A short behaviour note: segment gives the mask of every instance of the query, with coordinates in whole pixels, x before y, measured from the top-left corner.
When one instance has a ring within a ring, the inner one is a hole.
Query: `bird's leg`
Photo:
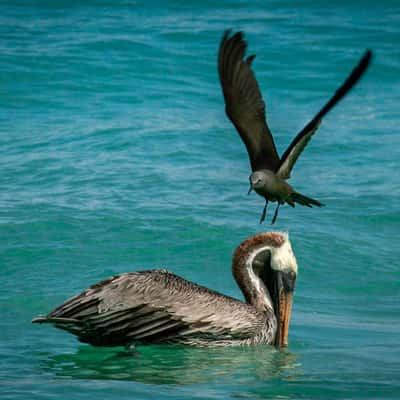
[[[279,201],[275,211],[272,221],[271,225],[272,223],[273,225],[276,221],[278,215],[278,211],[281,203]]]
[[[260,220],[259,224],[260,222],[260,224],[265,220],[266,216],[267,204],[268,206],[268,201],[266,198],[265,206],[264,206]]]

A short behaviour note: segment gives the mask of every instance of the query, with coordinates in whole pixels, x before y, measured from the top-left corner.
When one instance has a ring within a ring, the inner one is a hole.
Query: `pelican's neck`
[[[245,298],[247,303],[255,307],[259,311],[274,311],[273,304],[271,297],[265,284],[253,268],[253,263],[255,258],[262,251],[259,246],[251,249],[247,252],[239,255],[239,257],[234,257],[233,270],[233,275]]]
[[[273,232],[259,234],[243,242],[236,250],[234,255],[232,268],[234,277],[244,296],[247,303],[253,305],[258,311],[274,311],[273,300],[264,282],[260,276],[260,269],[264,272],[264,280],[269,278],[266,273],[267,266],[263,265],[256,268],[256,262],[260,262],[260,257],[264,262],[269,262],[271,268],[278,270],[282,270],[294,262],[297,271],[297,265],[288,239],[288,235],[284,233]]]

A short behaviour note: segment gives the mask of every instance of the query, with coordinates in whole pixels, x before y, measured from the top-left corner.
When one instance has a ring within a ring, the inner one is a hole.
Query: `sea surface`
[[[289,1],[159,1],[12,1],[0,2],[0,399],[75,399],[400,399],[400,2],[387,0]],[[78,342],[73,336],[48,326],[31,325],[31,318],[46,313],[72,295],[115,273],[164,267],[188,279],[237,298],[243,298],[231,275],[231,255],[238,244],[250,235],[269,230],[288,231],[299,266],[288,349],[278,351],[269,346],[219,349],[200,349],[175,346],[148,346],[133,354],[122,349],[95,348]],[[267,105],[268,121],[280,153],[336,89],[368,47],[375,52],[371,67],[353,91],[327,116],[295,166],[291,183],[301,192],[327,204],[321,209],[282,207],[276,225],[270,226],[272,207],[265,224],[258,224],[264,200],[255,194],[247,197],[249,163],[244,145],[226,115],[216,67],[217,51],[224,29],[243,30],[249,43],[249,52],[258,54],[253,66]]]

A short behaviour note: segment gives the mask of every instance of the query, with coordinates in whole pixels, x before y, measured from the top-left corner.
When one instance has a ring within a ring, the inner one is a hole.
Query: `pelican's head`
[[[277,322],[274,344],[278,347],[286,347],[288,343],[288,336],[294,288],[297,276],[297,262],[291,247],[288,234],[279,232],[269,232],[256,235],[243,242],[235,252],[233,269],[234,275],[245,296],[246,300],[260,310],[265,309],[273,309]]]

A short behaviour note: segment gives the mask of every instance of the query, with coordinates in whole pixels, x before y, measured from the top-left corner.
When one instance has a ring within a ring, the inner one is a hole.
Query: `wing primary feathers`
[[[251,64],[255,58],[257,56],[254,54],[249,56],[248,56],[246,60],[246,62],[250,67],[251,65]]]
[[[218,70],[224,98],[226,114],[237,130],[246,147],[249,157],[252,170],[266,169],[275,170],[279,163],[279,158],[272,135],[267,124],[265,114],[265,105],[256,78],[250,66],[256,55],[245,56],[247,45],[242,32],[232,34],[229,30],[224,33],[221,41],[218,56]]]
[[[306,126],[299,132],[281,157],[278,167],[276,171],[279,176],[286,179],[290,178],[290,173],[297,159],[306,146],[312,135],[316,132],[323,117],[345,96],[358,81],[364,73],[369,65],[371,60],[372,54],[372,50],[367,50],[356,66],[341,86],[337,89],[335,93]]]
[[[319,120],[331,110],[335,105],[338,102],[342,99],[357,82],[365,72],[370,62],[372,55],[372,50],[366,50],[358,65],[354,69],[342,85],[337,89],[335,93],[332,97],[319,112],[314,118],[315,120]]]

